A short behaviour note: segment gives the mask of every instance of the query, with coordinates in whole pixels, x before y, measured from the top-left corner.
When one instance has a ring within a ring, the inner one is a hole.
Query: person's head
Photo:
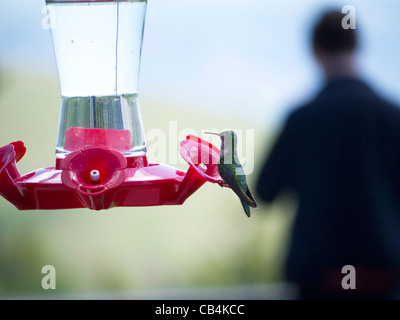
[[[312,43],[314,55],[322,67],[327,78],[338,76],[352,76],[355,74],[354,59],[354,55],[358,45],[358,40],[356,30],[351,28],[345,29],[342,26],[342,21],[345,15],[339,11],[328,11],[319,19],[314,27],[312,35]]]

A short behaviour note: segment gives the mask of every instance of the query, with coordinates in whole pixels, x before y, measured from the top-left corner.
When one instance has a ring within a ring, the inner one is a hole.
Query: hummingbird
[[[237,134],[233,131],[224,131],[220,133],[206,132],[208,134],[218,135],[221,139],[220,157],[218,165],[218,171],[225,184],[229,186],[236,194],[240,200],[247,216],[250,217],[250,207],[257,209],[257,204],[247,184],[246,177],[242,166],[239,162],[237,154]]]

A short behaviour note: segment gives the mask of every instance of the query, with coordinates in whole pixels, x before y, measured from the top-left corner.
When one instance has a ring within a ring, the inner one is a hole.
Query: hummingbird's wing
[[[234,172],[231,172],[227,166],[218,166],[219,173],[221,177],[224,181],[237,195],[240,199],[242,201],[254,208],[258,208],[255,200],[246,182],[246,180],[244,180],[243,188],[247,190],[245,191],[244,191],[236,180],[235,178],[236,168],[232,167]],[[243,176],[244,178],[245,179],[245,176]]]

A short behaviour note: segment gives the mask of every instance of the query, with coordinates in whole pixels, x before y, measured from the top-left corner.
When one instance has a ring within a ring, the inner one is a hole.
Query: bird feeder
[[[24,156],[26,149],[22,141],[17,141],[0,148],[0,194],[20,210],[86,208],[98,210],[121,206],[152,206],[181,204],[207,181],[224,185],[217,168],[220,151],[208,142],[191,135],[181,142],[180,154],[190,166],[186,171],[162,164],[149,163],[146,154],[146,144],[138,97],[138,81],[147,0],[115,1],[99,0],[85,1],[59,0],[55,1],[47,0],[46,3],[52,24],[51,32],[61,91],[61,106],[56,147],[55,167],[42,168],[24,175],[19,174],[16,163]]]

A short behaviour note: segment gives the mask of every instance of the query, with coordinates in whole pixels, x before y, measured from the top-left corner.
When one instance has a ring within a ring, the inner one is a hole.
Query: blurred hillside
[[[133,208],[116,208],[106,211],[95,212],[86,209],[57,211],[33,211],[21,212],[1,198],[0,203],[0,297],[83,293],[128,290],[272,283],[280,281],[285,243],[292,210],[290,203],[282,201],[272,207],[254,211],[250,220],[246,217],[236,196],[229,190],[207,183],[182,206]],[[59,103],[59,91],[57,79],[29,74],[8,72],[1,74],[0,107],[0,146],[19,139],[24,141],[28,151],[18,165],[22,174],[43,167],[54,165],[54,150],[58,123]],[[255,172],[248,177],[250,186],[255,181],[258,165],[269,145],[271,135],[261,128],[254,128],[251,123],[244,123],[233,115],[203,112],[201,106],[189,109],[172,101],[152,101],[140,100],[146,133],[155,128],[168,133],[170,121],[176,121],[178,131],[188,127],[200,133],[202,129],[222,129],[226,128],[255,129]],[[48,292],[41,289],[41,267],[48,264],[55,266],[57,273],[57,290]],[[177,146],[170,149],[179,153],[179,141],[175,140]],[[184,168],[188,165],[171,164]]]

